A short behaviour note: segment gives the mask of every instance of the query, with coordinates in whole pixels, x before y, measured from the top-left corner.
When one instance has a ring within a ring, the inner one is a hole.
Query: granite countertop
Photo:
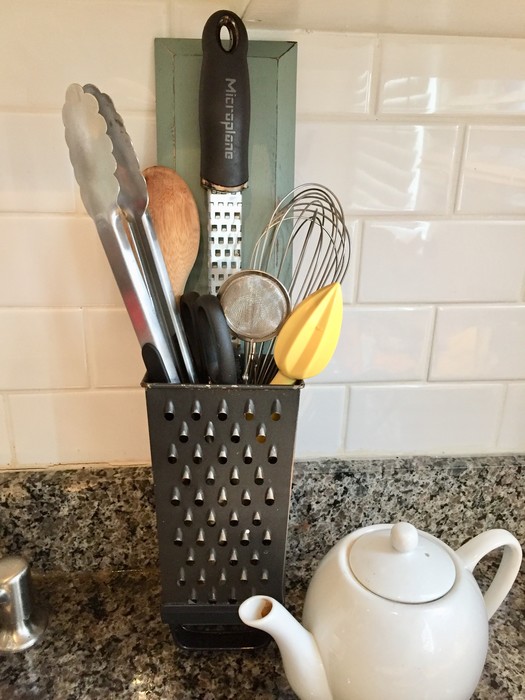
[[[49,611],[49,625],[42,639],[30,650],[0,658],[0,696],[1,700],[228,700],[293,700],[275,643],[255,651],[188,652],[174,646],[168,626],[160,621],[160,588],[150,470],[146,468],[131,468],[0,474],[0,556],[10,551],[24,554],[32,563],[37,598]],[[345,533],[365,524],[406,519],[457,548],[464,540],[489,527],[506,527],[524,542],[523,494],[525,458],[430,460],[406,460],[298,465],[294,478],[286,576],[286,606],[299,617],[307,584],[321,556]],[[509,595],[490,622],[490,647],[483,675],[473,698],[477,700],[517,700],[525,696],[525,571],[524,566]],[[476,572],[482,590],[493,574],[496,561],[486,557]]]

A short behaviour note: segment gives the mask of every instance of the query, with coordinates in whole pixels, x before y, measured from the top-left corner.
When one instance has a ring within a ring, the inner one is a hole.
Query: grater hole
[[[229,521],[231,526],[235,526],[234,527],[239,525],[239,517],[236,511],[231,512]]]
[[[187,443],[189,439],[189,430],[188,425],[184,420],[181,424],[179,431],[179,439],[181,443]]]
[[[254,513],[252,520],[253,525],[258,526],[260,526],[262,521],[260,513],[258,511]]]
[[[215,513],[213,509],[209,509],[211,510],[208,513],[206,523],[207,521],[208,526],[213,527],[216,525],[216,518]]]
[[[186,526],[191,526],[193,521],[193,515],[191,509],[188,508],[184,516],[184,520],[183,521]]]
[[[221,487],[219,491],[218,498],[218,502],[220,506],[226,506],[228,501],[227,497],[227,493],[225,487]]]
[[[243,583],[247,583],[248,581],[248,573],[246,568],[244,567],[243,567],[241,572],[240,581]]]
[[[228,599],[228,603],[233,605],[237,604],[238,601],[237,600],[235,589],[232,589],[230,592],[229,598]]]
[[[253,460],[252,452],[251,447],[250,445],[247,445],[244,450],[243,457],[243,462],[246,464],[251,464]]]
[[[181,567],[179,571],[179,575],[177,581],[177,585],[182,587],[186,584],[186,580],[184,568]]]
[[[232,427],[231,434],[230,438],[233,443],[239,443],[240,441],[240,427],[238,423],[235,423]]]
[[[190,485],[191,483],[191,473],[190,469],[188,465],[185,465],[182,476],[182,483],[185,485]]]
[[[272,421],[279,421],[281,418],[281,403],[277,398],[273,403],[271,409],[271,417]]]
[[[179,528],[177,528],[175,536],[174,543],[176,546],[181,547],[183,544],[183,539],[182,530]]]
[[[277,449],[275,445],[272,445],[268,454],[268,463],[273,464],[277,463],[278,459],[277,454]]]
[[[193,454],[193,462],[196,464],[201,464],[203,460],[202,448],[201,448],[200,444],[196,443]]]
[[[194,400],[191,410],[191,415],[192,419],[196,421],[200,420],[202,412],[200,401],[196,400]]]
[[[250,532],[247,528],[246,531],[245,529],[241,535],[241,537],[240,542],[242,546],[246,546],[249,544],[250,540]]]
[[[172,443],[169,448],[168,453],[168,458],[167,456],[168,461],[170,464],[174,464],[177,462],[178,456],[177,450],[175,445]]]
[[[268,570],[264,569],[261,575],[261,581],[263,582],[267,582],[269,579],[269,575]]]
[[[221,546],[226,546],[227,542],[227,537],[226,532],[224,528],[223,527],[220,531],[218,539],[218,545]]]
[[[261,466],[258,466],[255,472],[254,479],[255,484],[260,485],[264,484],[264,475],[263,470]]]
[[[226,401],[222,399],[219,405],[218,410],[218,420],[223,421],[227,420],[228,416],[228,409]]]
[[[189,566],[193,566],[195,562],[195,554],[193,548],[189,548],[187,553],[186,560],[186,564]]]
[[[239,562],[238,561],[238,557],[237,550],[234,548],[231,553],[229,561],[230,566],[237,566]]]
[[[202,506],[204,503],[204,494],[203,492],[200,488],[196,493],[194,501],[196,506]]]
[[[213,422],[209,421],[206,428],[205,437],[205,441],[209,444],[213,443],[214,441],[214,429]]]
[[[240,481],[240,477],[238,468],[237,467],[233,467],[230,473],[230,483],[233,485],[238,485]]]
[[[265,498],[265,503],[268,505],[273,505],[275,502],[275,498],[274,493],[272,488],[271,487],[266,491]]]
[[[225,445],[221,445],[218,456],[218,462],[223,465],[227,463],[228,459],[228,456],[227,449]]]
[[[198,598],[197,593],[195,589],[192,589],[192,592],[190,598],[188,599],[188,603],[194,605],[198,603]]]
[[[266,529],[263,535],[262,542],[264,546],[268,546],[270,545],[272,540],[271,537],[271,533],[269,529]]]
[[[203,569],[201,569],[197,580],[197,584],[202,586],[203,585],[205,584],[206,580],[205,570]]]
[[[205,545],[205,537],[203,528],[199,528],[198,534],[197,535],[196,544],[201,547]]]
[[[266,427],[264,424],[260,424],[257,429],[256,440],[259,444],[263,444],[265,443],[267,438],[266,433]]]
[[[206,479],[205,480],[207,485],[213,485],[215,481],[215,471],[213,467],[210,467],[206,475]]]
[[[164,409],[164,416],[165,420],[170,421],[174,420],[175,414],[175,410],[173,402],[171,400],[166,402]]]
[[[255,410],[254,403],[252,399],[248,399],[245,404],[244,411],[244,416],[247,421],[252,421],[255,415]]]
[[[172,505],[176,506],[180,505],[181,500],[180,499],[180,493],[178,487],[173,487],[172,493],[170,501]]]
[[[255,566],[259,564],[260,558],[259,554],[257,550],[254,550],[250,558],[250,563]]]
[[[248,490],[246,489],[245,489],[242,494],[241,499],[241,503],[245,506],[246,506],[250,505],[251,501],[251,496]]]

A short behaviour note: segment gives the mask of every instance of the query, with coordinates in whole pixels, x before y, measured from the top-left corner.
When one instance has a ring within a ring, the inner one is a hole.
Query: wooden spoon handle
[[[175,297],[177,301],[184,291],[187,280],[197,256],[200,239],[200,225],[197,207],[191,191],[186,183],[173,169],[163,166],[153,166],[144,170],[143,174],[147,185],[149,200],[148,207],[166,265]]]

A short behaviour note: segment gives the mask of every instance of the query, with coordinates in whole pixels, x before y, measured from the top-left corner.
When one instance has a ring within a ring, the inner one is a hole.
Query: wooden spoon
[[[175,297],[177,301],[183,293],[189,275],[197,257],[200,239],[200,225],[197,207],[191,191],[186,183],[173,169],[163,166],[153,166],[144,170],[143,174],[146,181],[149,198],[148,207],[166,265]]]
[[[343,313],[343,302],[341,286],[338,282],[317,290],[297,305],[285,322],[278,335],[274,351],[274,358],[279,371],[270,384],[292,384],[298,379],[305,379],[318,374],[327,366],[337,346],[341,330]]]

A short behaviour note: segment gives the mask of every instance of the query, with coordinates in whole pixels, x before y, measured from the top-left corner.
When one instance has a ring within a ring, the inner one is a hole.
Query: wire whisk
[[[287,287],[293,308],[304,299],[317,290],[335,282],[342,282],[349,268],[351,249],[350,235],[346,225],[342,205],[334,193],[323,185],[308,183],[295,188],[283,198],[274,211],[269,222],[254,246],[249,267],[271,273]],[[259,344],[253,379],[254,383],[268,383],[276,372],[272,353],[274,341]]]

